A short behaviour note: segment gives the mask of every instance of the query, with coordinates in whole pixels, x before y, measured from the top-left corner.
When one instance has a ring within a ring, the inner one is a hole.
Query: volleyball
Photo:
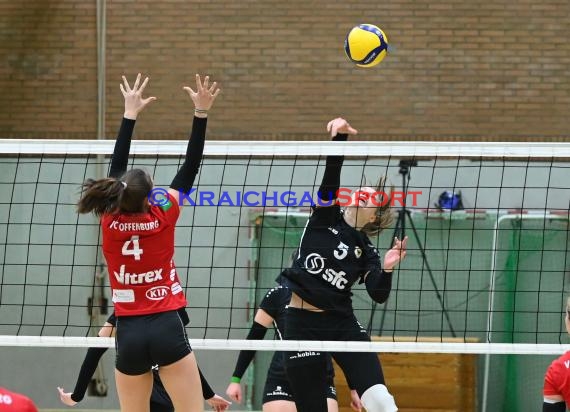
[[[352,28],[347,35],[345,41],[345,51],[349,59],[359,67],[373,67],[380,63],[386,56],[388,49],[388,39],[384,32],[377,26],[370,24],[361,24]]]

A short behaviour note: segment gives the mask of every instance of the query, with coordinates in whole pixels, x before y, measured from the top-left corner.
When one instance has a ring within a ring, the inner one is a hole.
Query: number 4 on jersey
[[[143,254],[143,250],[139,246],[139,236],[137,235],[133,235],[130,240],[126,241],[123,246],[122,249],[122,255],[127,256],[133,255],[135,259],[137,261],[141,259],[141,255]],[[131,244],[132,242],[132,248],[130,248]]]

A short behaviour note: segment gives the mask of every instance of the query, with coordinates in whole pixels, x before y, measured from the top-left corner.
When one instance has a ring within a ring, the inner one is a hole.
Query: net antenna
[[[406,235],[406,220],[409,220],[413,235],[421,254],[423,263],[426,269],[435,292],[436,296],[446,320],[451,335],[455,338],[457,335],[454,329],[448,312],[445,306],[444,300],[440,292],[436,282],[423,245],[411,215],[411,211],[407,207],[406,200],[411,177],[411,168],[418,165],[417,159],[414,158],[410,159],[402,159],[399,163],[399,173],[402,177],[402,192],[403,194],[400,208],[398,211],[394,229],[388,249],[393,247],[395,238],[402,240]],[[386,302],[383,307],[382,316],[378,333],[381,336],[384,328],[388,303]],[[374,301],[371,311],[368,327],[368,332],[371,333],[374,317],[378,304]]]

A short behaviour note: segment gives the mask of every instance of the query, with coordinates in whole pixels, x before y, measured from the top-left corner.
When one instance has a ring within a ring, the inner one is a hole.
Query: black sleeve
[[[130,150],[131,139],[135,124],[135,120],[123,118],[115,145],[112,157],[108,176],[111,177],[117,178],[121,176],[126,172],[128,164],[128,158]]]
[[[252,360],[255,355],[256,351],[250,350],[243,350],[240,351],[232,377],[241,379]],[[252,326],[246,338],[248,340],[262,340],[265,336],[267,329],[262,325],[254,321]]]
[[[99,361],[108,348],[89,348],[82,364],[75,388],[70,398],[76,402],[80,402],[84,398],[86,390],[97,367]]]
[[[337,198],[337,193],[340,187],[340,176],[342,167],[344,160],[344,156],[327,156],[325,169],[320,187],[318,193],[319,198],[327,202]],[[331,140],[336,141],[346,141],[348,136],[347,134],[338,134]]]
[[[199,367],[198,367],[201,382],[203,397],[206,401],[207,400],[211,398],[215,395],[215,393],[210,386],[203,374]]]
[[[566,403],[564,402],[551,403],[543,402],[543,405],[542,412],[566,412]]]
[[[381,262],[381,258],[377,248],[373,245],[368,236],[362,232],[358,232],[363,243],[363,249],[365,269],[364,273],[382,269]]]
[[[291,291],[287,288],[282,286],[278,286],[269,290],[266,294],[262,300],[259,305],[259,309],[261,309],[275,320],[284,309],[285,305],[290,301],[291,297]]]
[[[207,118],[202,118],[194,117],[190,139],[188,145],[184,163],[183,164],[174,178],[170,186],[172,189],[181,190],[185,193],[189,192],[193,185],[196,176],[198,172],[204,148],[207,122]]]
[[[370,297],[376,302],[381,304],[385,302],[388,298],[391,290],[392,278],[392,273],[385,272],[384,270],[376,270],[369,273],[366,277],[365,283],[367,291]]]
[[[362,234],[365,244],[363,252],[365,256],[365,262],[366,266],[363,275],[366,275],[365,283],[368,294],[375,302],[384,303],[388,298],[391,290],[392,278],[392,274],[382,270],[380,257],[378,252],[374,245],[370,241],[366,235]]]
[[[331,206],[325,207],[313,207],[308,226],[314,226],[319,227],[326,226],[330,226],[336,223],[341,217],[341,210],[340,206],[335,204]]]

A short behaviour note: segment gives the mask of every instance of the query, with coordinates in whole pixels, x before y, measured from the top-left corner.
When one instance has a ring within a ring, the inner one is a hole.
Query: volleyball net
[[[194,189],[181,199],[184,204],[176,232],[175,262],[189,302],[189,335],[193,348],[213,350],[308,350],[485,354],[480,370],[488,396],[493,389],[492,379],[528,368],[537,368],[503,356],[494,361],[491,356],[514,355],[561,354],[567,339],[562,316],[568,294],[570,169],[570,143],[388,142],[234,142],[212,141],[206,143],[205,155]],[[105,176],[114,141],[4,140],[0,142],[0,346],[40,346],[59,347],[113,346],[112,340],[92,337],[112,310],[106,267],[100,248],[101,238],[97,219],[75,213],[81,183],[87,178]],[[244,341],[256,307],[283,268],[287,267],[298,243],[323,173],[326,155],[343,153],[346,157],[341,180],[341,193],[346,196],[363,185],[373,186],[380,175],[387,175],[395,189],[390,201],[397,216],[405,216],[374,240],[382,256],[396,233],[408,235],[408,257],[395,272],[391,296],[385,305],[374,305],[363,288],[355,284],[353,300],[356,316],[372,335],[382,337],[372,342],[328,342]],[[153,176],[157,187],[167,188],[180,165],[187,146],[185,141],[133,141],[129,167],[145,167]]]

